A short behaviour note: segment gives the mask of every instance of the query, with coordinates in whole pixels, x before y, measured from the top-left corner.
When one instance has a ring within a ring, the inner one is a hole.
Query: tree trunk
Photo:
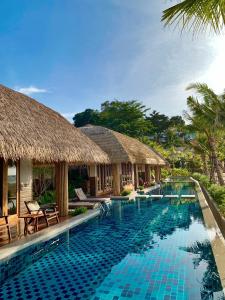
[[[224,182],[221,170],[219,165],[219,161],[217,157],[215,143],[215,141],[213,137],[210,137],[209,140],[209,144],[211,149],[212,157],[212,161],[215,168],[216,173],[218,178],[218,181],[220,185],[224,185]]]
[[[201,157],[203,165],[203,171],[205,175],[209,176],[209,172],[207,163],[206,159],[206,155],[203,153],[202,152]]]

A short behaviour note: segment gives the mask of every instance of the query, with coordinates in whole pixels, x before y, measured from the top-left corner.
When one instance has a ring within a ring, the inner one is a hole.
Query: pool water
[[[56,239],[57,246],[50,251],[46,251],[38,260],[28,266],[18,274],[6,280],[0,288],[0,299],[90,299],[94,300],[145,299],[181,300],[186,299],[194,300],[203,299],[225,299],[223,293],[207,232],[205,228],[201,210],[197,200],[163,199],[158,200],[144,199],[128,203],[117,201],[113,203],[111,211],[107,215],[93,219],[67,232]],[[180,184],[177,190],[187,188],[194,194],[193,187]],[[173,186],[165,186],[173,190]]]

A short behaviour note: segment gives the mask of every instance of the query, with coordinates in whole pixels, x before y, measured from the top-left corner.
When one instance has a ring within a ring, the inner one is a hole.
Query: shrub
[[[170,175],[170,170],[166,168],[162,168],[161,171],[161,178],[164,179],[168,178],[171,174]]]
[[[211,184],[208,176],[198,173],[194,173],[193,172],[192,177],[198,181],[206,188],[208,188]]]
[[[128,196],[131,192],[131,190],[125,189],[121,192],[121,196]]]
[[[71,183],[69,183],[68,188],[68,193],[69,199],[75,198],[76,194],[75,196],[75,184]]]
[[[144,185],[143,187],[142,185],[137,188],[140,190],[144,190]]]
[[[44,204],[54,203],[56,200],[56,192],[54,191],[47,191],[42,195],[40,196],[38,201],[43,205]]]
[[[199,181],[201,185],[202,185],[206,188],[210,195],[217,204],[219,209],[224,216],[225,216],[225,186],[221,186],[217,184],[212,184],[209,179],[208,176],[202,174],[196,173],[195,173],[191,176],[195,179]]]
[[[74,216],[78,216],[76,215],[82,214],[87,212],[87,208],[85,207],[78,207],[80,208],[76,208],[68,213],[70,214],[68,215]]]
[[[187,177],[185,176],[190,176],[190,172],[186,169],[182,168],[174,168],[172,169],[171,170],[171,175],[174,176],[183,176]]]

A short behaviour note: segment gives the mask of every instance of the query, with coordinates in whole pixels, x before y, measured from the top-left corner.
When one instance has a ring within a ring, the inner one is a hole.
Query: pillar
[[[93,196],[97,196],[98,189],[97,188],[97,165],[91,165],[90,168],[89,180],[90,182],[90,195]]]
[[[8,213],[8,166],[7,161],[5,161],[2,157],[0,162],[1,168],[0,181],[1,179],[1,195],[0,195],[2,199],[2,213],[3,215],[7,215]]]
[[[150,165],[145,165],[145,180],[148,184],[149,186],[151,181],[150,178]]]
[[[121,164],[119,163],[115,164],[112,164],[112,168],[113,184],[113,195],[116,196],[120,195],[121,189]]]
[[[61,216],[67,216],[68,214],[68,164],[65,162],[60,162],[55,164],[55,169],[56,189],[56,201],[58,208],[60,217]]]
[[[157,184],[160,180],[160,167],[159,166],[155,166],[155,180]]]
[[[33,165],[31,160],[23,159],[21,159],[20,162],[18,176],[19,174],[19,202],[18,209],[19,215],[21,215],[27,213],[27,209],[25,203],[25,201],[29,201],[33,200]]]

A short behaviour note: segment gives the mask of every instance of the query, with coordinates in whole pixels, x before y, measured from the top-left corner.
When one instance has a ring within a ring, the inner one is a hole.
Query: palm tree
[[[196,83],[191,85],[186,89],[193,89],[201,96],[203,101],[199,102],[198,98],[194,98],[193,96],[188,97],[187,103],[190,113],[185,112],[187,117],[191,122],[193,127],[199,132],[203,133],[207,139],[208,144],[210,149],[211,157],[212,168],[215,169],[218,179],[220,185],[224,185],[224,182],[221,170],[221,168],[217,153],[217,139],[220,134],[220,132],[224,132],[225,124],[225,99],[224,94],[220,96],[214,93],[215,92],[206,85],[207,84]]]
[[[192,29],[194,33],[198,32],[202,30],[206,30],[208,27],[216,33],[220,33],[223,29],[225,24],[225,0],[183,0],[183,1],[163,11],[163,15],[161,20],[165,23],[166,26],[176,23],[177,25],[181,25],[182,29],[188,28]]]

